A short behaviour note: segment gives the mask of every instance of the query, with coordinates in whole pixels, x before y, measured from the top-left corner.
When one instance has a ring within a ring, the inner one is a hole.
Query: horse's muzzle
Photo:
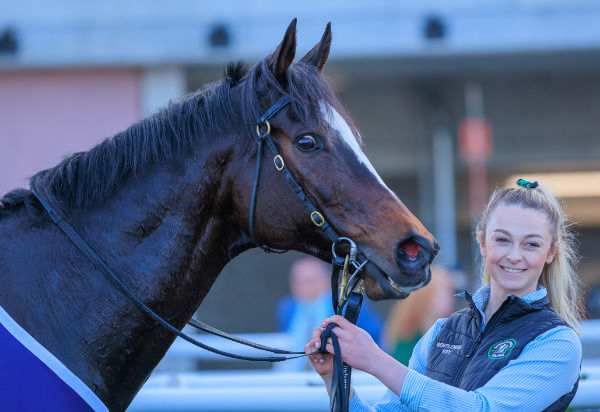
[[[439,252],[439,243],[434,240],[429,240],[419,235],[412,235],[398,243],[395,252],[395,260],[400,270],[404,275],[401,279],[393,280],[401,287],[408,287],[408,288],[428,282],[429,270],[429,266],[433,261]]]

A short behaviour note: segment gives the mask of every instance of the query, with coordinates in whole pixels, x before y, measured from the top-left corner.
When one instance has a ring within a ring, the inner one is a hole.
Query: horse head
[[[331,46],[331,32],[329,23],[320,41],[299,61],[294,62],[296,51],[296,20],[293,20],[276,50],[231,86],[232,101],[236,102],[247,126],[245,137],[251,132],[250,138],[238,146],[238,150],[245,152],[246,163],[232,165],[227,177],[233,182],[234,212],[246,233],[254,235],[258,242],[271,248],[298,250],[328,260],[332,258],[332,240],[314,224],[304,202],[291,189],[279,168],[286,167],[306,196],[337,234],[353,240],[368,261],[363,271],[367,296],[375,300],[405,297],[409,292],[425,285],[430,279],[429,266],[440,248],[435,239],[381,179],[363,152],[361,136],[322,73]],[[289,96],[289,103],[279,109],[269,121],[269,132],[282,157],[274,162],[269,150],[257,151],[258,138],[253,129],[257,119],[283,96]],[[265,159],[257,174],[247,174],[258,155]],[[254,200],[251,190],[256,178],[255,211],[249,206]]]

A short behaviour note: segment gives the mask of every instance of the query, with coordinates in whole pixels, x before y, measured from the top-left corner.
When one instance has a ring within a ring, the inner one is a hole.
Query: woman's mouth
[[[520,273],[525,271],[527,269],[510,268],[511,267],[500,266],[505,272],[510,273]]]

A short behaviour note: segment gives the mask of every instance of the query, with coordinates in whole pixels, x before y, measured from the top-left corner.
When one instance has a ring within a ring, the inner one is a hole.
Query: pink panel
[[[132,69],[82,70],[27,71],[19,72],[0,72],[0,196],[15,187],[27,187],[27,179],[38,171],[55,165],[66,155],[74,152],[88,150],[104,138],[112,136],[137,120],[141,112],[140,107],[139,70]]]

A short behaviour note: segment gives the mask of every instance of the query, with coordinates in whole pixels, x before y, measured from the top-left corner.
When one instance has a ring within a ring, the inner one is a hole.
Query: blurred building
[[[298,55],[302,55],[318,41],[328,20],[332,22],[333,44],[325,72],[359,126],[371,161],[391,188],[442,242],[441,262],[474,273],[472,227],[479,203],[492,189],[513,176],[532,176],[547,183],[565,198],[571,218],[575,221],[583,258],[579,270],[587,285],[600,284],[600,258],[595,252],[600,242],[600,3],[593,0],[457,0],[450,2],[431,0],[418,2],[375,0],[318,2],[307,0],[298,5],[272,1],[122,1],[82,2],[74,0],[12,2],[0,0],[0,193],[26,184],[26,178],[41,169],[55,165],[65,154],[86,149],[174,99],[220,77],[224,64],[235,59],[253,63],[274,50],[291,19],[298,17]],[[296,255],[275,256],[252,250],[230,262],[199,311],[202,319],[234,332],[274,331],[274,301],[286,292],[288,265]],[[492,132],[473,142],[461,126],[465,118],[485,118]],[[485,167],[477,167],[477,156]]]

